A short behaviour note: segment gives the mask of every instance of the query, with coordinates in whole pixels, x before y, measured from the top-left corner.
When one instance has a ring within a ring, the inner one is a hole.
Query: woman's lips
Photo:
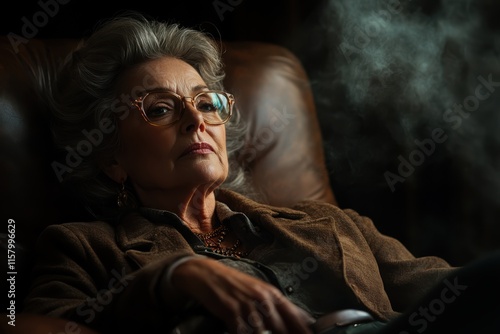
[[[199,142],[201,143],[196,143],[192,144],[185,149],[181,155],[181,157],[188,155],[195,154],[207,154],[215,152],[213,148],[210,144],[203,142]]]

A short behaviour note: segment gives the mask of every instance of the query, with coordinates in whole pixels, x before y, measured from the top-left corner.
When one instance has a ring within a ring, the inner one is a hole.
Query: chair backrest
[[[235,95],[238,107],[250,130],[246,138],[246,146],[241,156],[251,175],[251,179],[264,195],[265,201],[273,205],[288,206],[303,199],[315,199],[335,203],[324,161],[322,142],[312,94],[306,74],[297,58],[287,50],[279,46],[253,42],[223,43],[226,75],[225,83],[226,89]],[[31,40],[16,51],[6,37],[0,37],[0,155],[0,214],[5,225],[9,218],[15,221],[19,253],[22,245],[28,253],[42,229],[48,225],[71,221],[87,220],[91,217],[65,194],[51,165],[56,156],[48,125],[48,110],[41,100],[38,89],[40,80],[52,80],[56,69],[80,40],[64,39]],[[18,263],[22,265],[23,259],[18,256]],[[4,242],[6,238],[5,232],[1,232]]]

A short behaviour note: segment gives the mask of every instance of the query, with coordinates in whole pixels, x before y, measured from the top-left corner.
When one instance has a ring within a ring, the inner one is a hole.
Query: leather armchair
[[[0,328],[16,333],[28,323],[45,325],[36,330],[30,329],[33,334],[41,331],[65,332],[65,322],[22,315],[22,298],[27,288],[32,248],[40,231],[49,224],[92,219],[62,188],[51,166],[56,156],[48,126],[49,112],[40,95],[39,84],[44,80],[54,80],[54,72],[78,41],[73,39],[31,40],[16,52],[6,37],[0,37],[0,44],[0,184],[1,226],[6,226],[9,219],[15,220],[16,260],[16,303],[17,327],[7,326],[3,320]],[[242,162],[248,168],[252,181],[263,193],[268,204],[288,206],[303,199],[314,199],[336,203],[324,161],[322,141],[313,98],[306,74],[297,58],[286,49],[274,45],[252,42],[232,42],[223,44],[226,75],[225,84],[227,90],[235,95],[237,105],[250,130],[246,138],[246,147],[242,153]],[[0,231],[4,260],[6,262],[7,232],[5,227]]]

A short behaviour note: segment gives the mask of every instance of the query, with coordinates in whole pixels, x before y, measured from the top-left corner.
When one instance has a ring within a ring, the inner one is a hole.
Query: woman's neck
[[[217,223],[215,217],[215,206],[216,202],[213,190],[208,191],[201,188],[197,188],[190,191],[181,192],[175,191],[167,193],[153,194],[145,194],[139,195],[144,206],[162,210],[166,210],[177,214],[189,227],[194,233],[206,233],[211,231]]]

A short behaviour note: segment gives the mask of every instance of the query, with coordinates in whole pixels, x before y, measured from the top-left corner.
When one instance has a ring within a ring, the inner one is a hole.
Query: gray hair
[[[75,192],[81,196],[86,206],[94,212],[103,212],[110,207],[115,207],[109,212],[115,212],[117,195],[121,185],[117,185],[102,172],[99,166],[105,159],[113,156],[120,146],[117,122],[130,109],[125,99],[121,99],[124,93],[134,96],[134,92],[116,92],[117,83],[124,70],[148,60],[169,56],[185,61],[196,69],[210,89],[223,89],[224,74],[220,48],[212,38],[197,30],[147,19],[139,14],[113,18],[103,24],[84,42],[74,51],[62,71],[56,86],[52,88],[51,109],[53,113],[52,130],[56,144],[67,152],[81,152],[80,161],[71,166],[71,171],[65,174],[63,181]],[[227,147],[229,162],[229,175],[222,186],[245,194],[252,193],[246,179],[244,170],[237,161],[235,155],[243,146],[245,126],[235,109],[235,114],[226,125]],[[90,148],[81,144],[90,142],[94,144]],[[132,187],[128,183],[127,188],[129,192],[133,193]]]

